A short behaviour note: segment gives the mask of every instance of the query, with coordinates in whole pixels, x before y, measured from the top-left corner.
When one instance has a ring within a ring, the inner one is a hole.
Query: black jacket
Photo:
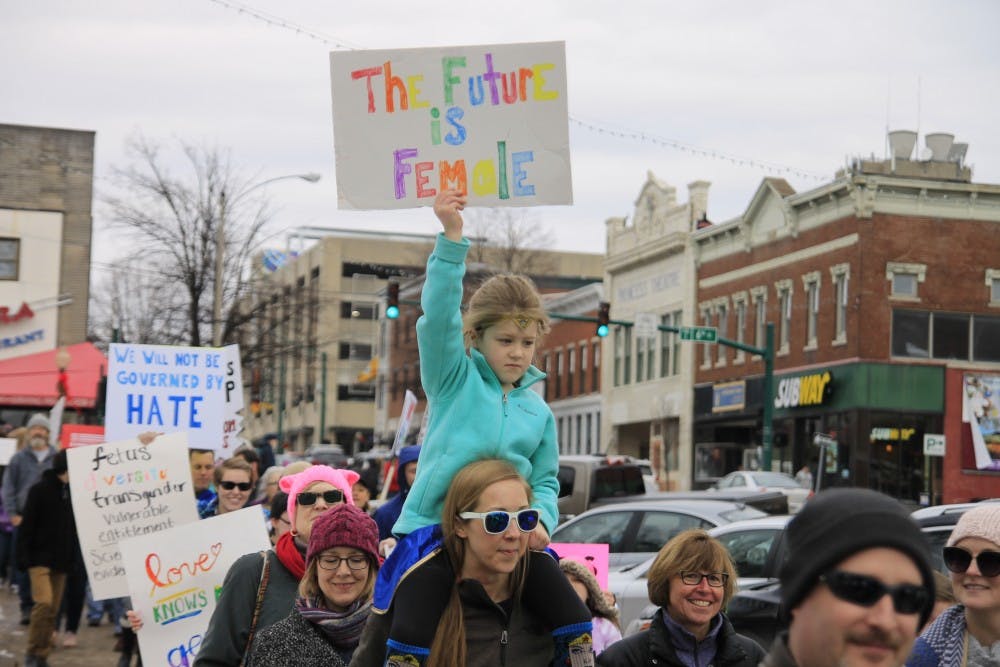
[[[43,471],[40,481],[30,488],[23,510],[22,522],[18,529],[17,548],[16,556],[18,565],[23,569],[31,567],[44,566],[58,572],[68,573],[73,571],[79,546],[68,484],[62,482],[52,469]]]
[[[465,667],[547,667],[552,664],[554,643],[551,634],[543,628],[537,617],[520,602],[514,604],[510,614],[492,600],[478,581],[467,579],[459,582],[459,594],[462,606],[466,634],[467,660]],[[370,615],[357,648],[350,663],[350,667],[380,667],[385,664],[387,641],[394,611],[394,607],[384,614],[374,613]],[[442,553],[436,558],[445,558]]]
[[[597,665],[608,667],[644,667],[648,665],[686,667],[678,658],[670,640],[669,632],[663,619],[664,610],[658,608],[648,629],[625,638],[607,647],[596,659]],[[765,655],[764,650],[753,640],[736,633],[731,622],[722,614],[722,625],[717,636],[718,645],[713,667],[757,667]]]

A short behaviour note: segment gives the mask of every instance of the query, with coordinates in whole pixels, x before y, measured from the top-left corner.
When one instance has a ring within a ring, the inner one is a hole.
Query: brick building
[[[1000,451],[975,463],[973,430],[979,428],[987,442],[1000,425],[962,424],[963,397],[968,386],[1000,388],[1000,186],[972,183],[970,169],[963,165],[964,147],[951,144],[950,135],[927,135],[934,156],[928,161],[909,160],[915,136],[893,136],[895,156],[885,161],[858,160],[826,184],[799,194],[781,179],[765,179],[742,216],[696,233],[698,323],[719,328],[719,335],[763,348],[765,321],[775,325],[774,430],[773,468],[792,473],[804,463],[817,470],[818,449],[812,445],[816,433],[832,435],[838,446],[823,463],[822,484],[868,486],[912,502],[939,502],[1000,495]],[[739,466],[754,467],[760,457],[763,361],[723,346],[699,345],[695,357],[694,483],[706,483]],[[924,455],[925,435],[933,446],[943,434],[947,444],[944,456]]]

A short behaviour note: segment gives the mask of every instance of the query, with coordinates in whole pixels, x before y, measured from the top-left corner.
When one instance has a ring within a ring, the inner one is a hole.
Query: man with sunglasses
[[[973,667],[1000,664],[1000,503],[987,503],[965,512],[955,527],[943,551],[943,561],[950,572],[954,593],[960,603],[945,610],[923,633],[917,641],[907,665],[912,667],[935,666],[950,667],[967,665]]]
[[[919,528],[899,501],[868,489],[838,488],[817,493],[789,523],[786,532],[789,554],[780,574],[782,589],[782,613],[790,620],[788,632],[779,635],[762,665],[766,667],[849,667],[857,665],[896,667],[904,664],[918,633],[934,606],[934,584],[927,544]]]

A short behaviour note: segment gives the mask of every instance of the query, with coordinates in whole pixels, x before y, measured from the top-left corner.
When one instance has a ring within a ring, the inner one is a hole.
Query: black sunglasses
[[[482,518],[485,531],[490,534],[500,534],[506,532],[511,519],[514,518],[520,531],[526,533],[533,531],[539,523],[539,511],[534,509],[526,509],[516,512],[510,512],[499,510],[484,512],[463,512],[458,515],[463,519],[471,519]]]
[[[249,482],[247,482],[220,481],[219,486],[225,490],[232,490],[237,487],[240,491],[248,491],[252,488],[252,484]]]
[[[841,571],[833,571],[819,577],[821,581],[825,582],[833,595],[842,600],[865,607],[872,607],[886,594],[890,595],[896,612],[902,614],[916,614],[924,610],[930,599],[930,594],[924,586],[912,584],[902,584],[895,586],[888,586],[874,577]]]
[[[332,489],[320,493],[312,492],[301,492],[296,495],[297,504],[301,506],[309,506],[315,504],[321,496],[327,505],[331,505],[339,503],[344,501],[344,495],[342,491],[338,489]]]
[[[1000,574],[1000,552],[994,551],[983,551],[974,557],[970,552],[963,548],[953,546],[943,548],[943,561],[947,568],[952,572],[959,574],[965,573],[975,559],[980,574],[985,577],[994,577]]]

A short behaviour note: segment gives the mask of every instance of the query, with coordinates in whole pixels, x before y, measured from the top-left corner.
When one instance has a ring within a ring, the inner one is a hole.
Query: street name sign
[[[718,331],[716,327],[679,327],[680,339],[683,341],[708,342],[717,342]]]

